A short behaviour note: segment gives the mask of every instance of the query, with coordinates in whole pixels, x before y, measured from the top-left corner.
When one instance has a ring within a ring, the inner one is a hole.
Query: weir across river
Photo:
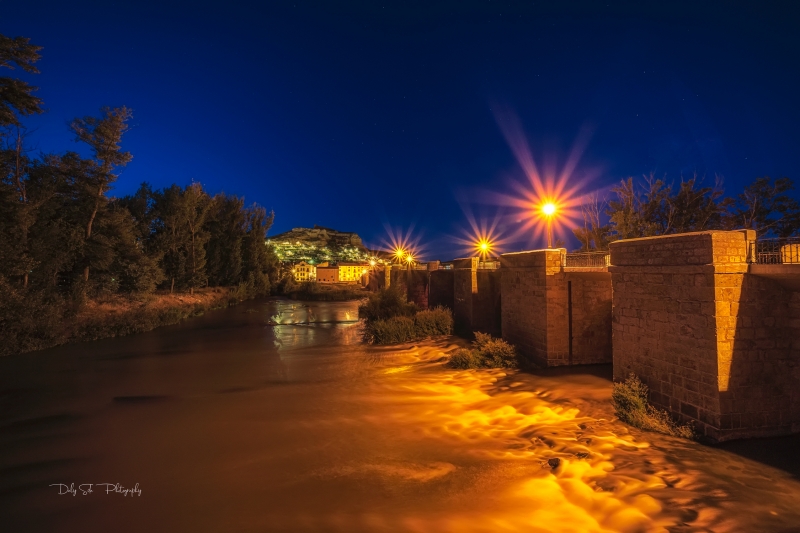
[[[443,305],[452,308],[457,332],[483,331],[502,337],[514,345],[527,360],[540,367],[613,362],[614,377],[620,381],[633,372],[650,387],[652,404],[670,411],[681,422],[692,422],[702,434],[716,441],[800,432],[800,243],[792,240],[757,241],[753,230],[703,232],[615,241],[607,254],[568,254],[564,248],[502,254],[497,268],[487,268],[476,258],[456,260],[451,269],[395,270],[382,274],[385,280],[405,287],[410,299],[423,306]]]

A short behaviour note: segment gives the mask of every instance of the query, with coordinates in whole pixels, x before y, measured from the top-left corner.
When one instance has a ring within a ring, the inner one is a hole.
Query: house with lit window
[[[316,271],[317,267],[315,265],[302,261],[293,266],[293,271],[295,280],[299,282],[310,281],[316,280]]]
[[[368,272],[370,266],[366,263],[354,262],[338,262],[339,274],[339,282],[357,282],[361,280],[362,276]]]

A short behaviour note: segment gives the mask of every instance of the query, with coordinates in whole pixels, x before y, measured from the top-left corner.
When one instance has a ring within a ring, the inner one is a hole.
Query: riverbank
[[[31,352],[62,345],[145,332],[161,326],[175,324],[187,318],[201,315],[207,311],[235,305],[239,301],[228,287],[196,289],[193,294],[183,293],[158,293],[137,297],[118,296],[110,299],[89,300],[74,313],[66,312],[61,317],[50,317],[28,328],[20,327],[3,331],[0,337],[0,356]]]

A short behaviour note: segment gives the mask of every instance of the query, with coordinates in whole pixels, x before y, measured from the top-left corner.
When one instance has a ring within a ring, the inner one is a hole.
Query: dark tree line
[[[786,177],[775,179],[759,176],[737,196],[725,196],[719,179],[712,185],[705,185],[701,179],[694,177],[675,184],[651,175],[637,181],[630,177],[611,188],[613,198],[609,200],[594,194],[585,197],[581,207],[583,225],[572,230],[580,242],[582,250],[605,250],[610,242],[623,239],[710,230],[754,229],[758,237],[773,237],[786,238],[800,233],[800,203],[789,194],[795,189],[792,180]]]
[[[274,216],[256,204],[246,206],[243,198],[221,194],[211,196],[197,183],[154,190],[145,182],[135,194],[117,199],[109,195],[121,169],[132,160],[132,155],[121,147],[132,113],[127,107],[102,108],[99,115],[76,118],[68,124],[74,139],[89,148],[90,158],[71,151],[63,154],[34,153],[27,145],[24,117],[43,112],[42,102],[34,95],[36,88],[19,79],[0,76],[0,301],[0,311],[9,306],[8,302],[47,301],[77,302],[102,295],[151,293],[158,288],[171,291],[193,291],[198,287],[242,285],[248,295],[269,294],[271,283],[277,282],[278,260],[263,243]],[[0,35],[0,70],[18,68],[33,75],[40,48],[19,37],[13,39]]]

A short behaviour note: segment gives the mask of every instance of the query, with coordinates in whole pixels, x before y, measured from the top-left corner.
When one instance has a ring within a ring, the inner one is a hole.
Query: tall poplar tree
[[[102,107],[100,117],[88,116],[74,119],[69,126],[78,141],[86,143],[92,150],[94,157],[93,168],[86,176],[83,184],[88,197],[84,239],[88,245],[92,237],[94,223],[99,211],[104,207],[108,200],[106,194],[118,176],[115,172],[133,159],[129,152],[123,152],[120,145],[123,135],[128,129],[127,123],[132,117],[132,111],[125,106],[117,108]],[[88,260],[83,275],[84,282],[89,280],[90,265]]]

